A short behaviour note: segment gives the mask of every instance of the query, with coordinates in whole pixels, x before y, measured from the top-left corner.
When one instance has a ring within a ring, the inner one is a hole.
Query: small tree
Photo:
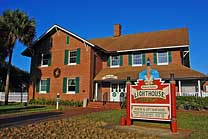
[[[11,68],[11,64],[13,49],[17,40],[24,44],[25,46],[29,46],[31,45],[35,35],[35,20],[32,18],[30,19],[27,14],[19,10],[6,10],[0,18],[0,43],[3,50],[6,48],[6,54],[2,56],[2,57],[6,55],[7,56],[9,57],[8,64],[6,79],[5,94],[5,105],[8,105],[9,88],[10,72]]]

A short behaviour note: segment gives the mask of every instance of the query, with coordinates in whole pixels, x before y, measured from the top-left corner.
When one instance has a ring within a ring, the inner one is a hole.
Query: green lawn
[[[208,139],[208,112],[194,112],[189,111],[185,112],[177,112],[178,128],[192,130],[193,132],[190,137],[192,139],[198,138],[203,139]],[[111,110],[113,111],[108,111],[96,113],[93,113],[86,116],[88,118],[92,120],[98,121],[102,121],[106,122],[110,124],[119,124],[120,118],[120,117],[125,115],[125,110]],[[163,127],[169,128],[169,124],[167,123],[157,123],[138,121],[134,121],[134,124],[139,125],[147,125]]]
[[[32,105],[28,105],[26,108],[23,104],[19,103],[9,103],[11,104],[4,106],[6,105],[0,105],[0,113],[1,117],[3,114],[3,116],[8,115],[25,114],[37,112],[42,112],[51,111],[55,110],[55,106],[42,106]]]

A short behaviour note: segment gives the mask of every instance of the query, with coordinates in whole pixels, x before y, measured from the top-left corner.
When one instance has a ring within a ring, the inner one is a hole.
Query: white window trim
[[[120,55],[119,58],[119,65],[112,65],[112,56],[110,56],[110,67],[112,68],[116,68],[120,67]]]
[[[41,67],[48,67],[48,65],[41,65]]]
[[[44,54],[42,52],[41,57],[41,62],[40,66],[43,67],[48,67],[48,63],[47,65],[43,65],[43,56]]]
[[[132,54],[132,65],[133,67],[142,66],[142,59],[143,61],[142,57],[142,53],[138,53],[141,54],[141,64],[134,64],[133,59],[133,55],[135,54]]]
[[[68,65],[78,65],[75,63],[68,63]]]
[[[72,65],[77,65],[76,61],[75,63],[70,63],[70,52],[77,52],[77,50],[70,50],[72,51],[68,51],[68,64],[66,64],[71,66]],[[76,58],[77,60],[77,56],[76,54]]]
[[[142,66],[142,64],[132,64],[133,68],[134,67]]]
[[[165,63],[159,63],[158,51],[157,54],[157,65],[168,65],[169,58],[168,57],[168,53],[169,52],[165,51],[167,55],[167,62]]]
[[[41,91],[41,80],[45,80],[47,83],[47,79],[41,79],[40,82],[39,87],[40,89],[39,93],[42,94],[47,94],[47,91]],[[47,88],[47,85],[46,86]]]
[[[74,78],[67,78],[67,82],[66,86],[67,84],[66,88],[67,88],[66,94],[76,94],[76,90],[74,91],[68,91],[68,80],[71,79],[75,80],[76,82],[76,79]],[[76,89],[76,85],[75,83],[75,87]]]

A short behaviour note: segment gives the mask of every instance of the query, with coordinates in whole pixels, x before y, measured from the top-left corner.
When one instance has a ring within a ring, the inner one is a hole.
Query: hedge
[[[29,104],[46,105],[56,105],[56,100],[52,100],[42,99],[33,99],[29,101]],[[63,101],[64,100],[60,100],[60,105],[70,106],[81,107],[82,106],[82,102],[78,101],[70,100],[71,101],[67,100]]]
[[[187,96],[177,96],[176,99],[176,107],[179,111],[180,109],[189,110],[201,110],[203,109],[208,110],[208,97],[203,97]]]
[[[201,110],[203,109],[208,110],[208,97],[203,97],[187,96],[177,96],[176,99],[176,106],[177,110]],[[35,100],[30,100],[30,104],[47,105],[56,105],[56,100],[37,99],[33,99]],[[61,100],[60,103],[60,105],[71,106],[80,107],[84,104],[83,103],[79,101],[70,100],[64,100],[66,101]],[[126,105],[124,101],[122,106],[124,109]]]

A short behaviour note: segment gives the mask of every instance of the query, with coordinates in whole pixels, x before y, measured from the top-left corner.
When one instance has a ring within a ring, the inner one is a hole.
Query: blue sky
[[[113,35],[113,25],[119,22],[122,26],[122,34],[130,34],[142,32],[156,31],[160,30],[177,28],[188,27],[189,31],[190,47],[191,67],[196,70],[208,74],[208,64],[207,60],[208,50],[208,1],[206,0],[129,0],[78,0],[0,0],[0,14],[7,9],[20,9],[26,12],[31,17],[35,18],[36,22],[36,37],[38,37],[54,24],[58,24],[65,28],[86,39],[99,38]],[[19,43],[17,43],[15,47],[12,63],[23,70],[30,71],[30,58],[24,57],[20,53],[26,48]]]

